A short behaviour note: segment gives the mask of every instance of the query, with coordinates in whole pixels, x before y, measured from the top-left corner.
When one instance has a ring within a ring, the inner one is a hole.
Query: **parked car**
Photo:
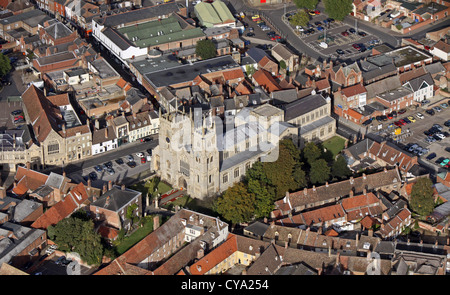
[[[417,121],[416,120],[413,116],[408,116],[407,119],[413,123]]]
[[[254,37],[255,35],[255,33],[251,32],[250,32],[245,35],[248,37]]]
[[[336,53],[340,55],[345,54],[345,52],[341,49],[336,49]]]
[[[353,34],[357,33],[355,32],[357,31],[353,28],[350,28],[348,31]]]
[[[436,153],[432,152],[434,153],[429,154],[426,158],[427,160],[431,160],[435,158],[436,157]]]
[[[349,32],[348,31],[344,31],[340,33],[342,34],[340,35],[345,36],[349,36]]]
[[[107,170],[106,170],[109,175],[114,175],[115,174],[115,170],[112,168],[107,168]]]
[[[136,167],[136,163],[134,161],[131,161],[127,162],[127,165],[131,168],[132,168]]]
[[[398,114],[404,114],[406,111],[406,109],[402,109],[398,111]]]
[[[450,119],[448,120],[443,124],[447,127],[450,127]]]
[[[436,106],[432,108],[433,110],[437,112],[441,112],[443,110],[438,106]]]
[[[433,116],[435,114],[434,110],[430,109],[427,109],[425,112],[430,115]]]
[[[430,100],[424,100],[420,103],[423,105],[430,103]]]
[[[94,170],[97,172],[99,172],[99,173],[103,171],[103,166],[99,165],[95,165],[97,166],[94,166]]]
[[[148,149],[146,150],[149,155],[152,156],[152,149]]]
[[[443,103],[439,105],[441,106],[440,107],[444,108],[448,108],[448,104],[447,103]]]
[[[23,113],[23,111],[19,109],[17,110],[15,110],[11,112],[11,115],[14,116],[18,115]]]
[[[129,162],[133,161],[134,159],[135,158],[131,155],[128,155],[127,158]]]
[[[91,172],[90,174],[89,172],[89,178],[93,181],[97,180],[98,178],[96,173],[95,172]]]
[[[416,116],[420,119],[424,119],[425,118],[423,114],[419,113],[417,113]]]
[[[366,126],[372,123],[373,119],[371,118],[367,120],[362,123],[365,127]]]
[[[116,159],[115,158],[115,162],[120,165],[124,164],[124,161],[120,158]]]
[[[362,36],[363,37],[367,36],[367,34],[366,33],[362,31],[358,31],[358,35]]]

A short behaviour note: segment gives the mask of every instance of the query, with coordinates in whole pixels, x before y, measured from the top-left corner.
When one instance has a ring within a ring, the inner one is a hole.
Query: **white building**
[[[100,154],[101,153],[115,149],[118,146],[117,139],[112,126],[108,126],[108,127],[102,129],[98,129],[94,130],[92,137],[92,155]]]
[[[413,91],[414,93],[414,101],[420,102],[426,99],[433,97],[434,93],[433,89],[434,85],[434,81],[430,73],[426,74],[418,77],[406,82],[403,86]]]
[[[437,42],[430,51],[430,53],[444,61],[449,61],[450,59],[450,44],[448,44],[445,42],[441,40]]]

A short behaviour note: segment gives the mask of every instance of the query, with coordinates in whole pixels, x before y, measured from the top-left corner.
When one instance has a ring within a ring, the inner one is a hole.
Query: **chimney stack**
[[[104,195],[107,191],[107,185],[106,182],[103,186],[102,194],[103,193]]]
[[[108,129],[109,128],[105,127],[105,139],[109,138],[108,137]]]
[[[27,161],[26,164],[26,169],[29,170],[30,170],[31,166],[31,163]]]
[[[90,176],[87,181],[87,186],[90,187],[91,187],[92,183],[92,179],[91,181]]]
[[[373,237],[373,229],[369,229],[368,231],[368,235],[369,237]]]
[[[157,229],[158,227],[159,229],[160,223],[159,215],[156,215],[153,219],[153,231]]]
[[[4,187],[0,187],[0,199],[4,199],[6,196],[6,189]]]
[[[305,186],[304,191],[304,195],[307,195],[307,192],[308,190]]]
[[[123,183],[121,186],[121,190],[124,191],[125,191],[125,185]]]
[[[113,184],[111,180],[109,181],[108,182],[108,190],[111,190],[113,188]]]
[[[353,197],[354,195],[354,194],[353,190],[350,190],[349,195],[349,197]]]

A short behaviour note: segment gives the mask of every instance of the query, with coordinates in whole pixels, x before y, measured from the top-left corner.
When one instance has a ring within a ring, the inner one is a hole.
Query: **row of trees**
[[[334,19],[342,21],[344,18],[352,12],[352,6],[353,0],[324,0],[325,11],[328,15],[330,17]],[[311,10],[315,9],[319,1],[317,0],[294,0],[294,2],[299,9],[309,9]]]
[[[247,172],[243,181],[235,184],[224,192],[216,201],[214,205],[214,210],[226,220],[232,223],[238,223],[247,222],[255,218],[269,217],[270,213],[274,208],[274,202],[279,199],[283,198],[288,191],[296,191],[312,185],[323,184],[328,181],[345,179],[352,174],[347,165],[346,160],[341,155],[334,159],[332,153],[323,149],[322,145],[311,142],[306,144],[301,152],[292,142],[292,140],[281,140],[279,146],[279,153],[278,160],[274,162],[256,162]]]

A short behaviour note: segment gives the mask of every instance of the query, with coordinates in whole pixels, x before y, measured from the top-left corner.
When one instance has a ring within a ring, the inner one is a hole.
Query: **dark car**
[[[107,168],[112,168],[113,165],[111,161],[108,162],[104,164],[106,167]]]
[[[369,119],[363,122],[362,124],[365,126],[366,126],[372,123],[373,119],[371,119],[373,118]]]
[[[408,124],[413,123],[407,118],[403,118],[402,120],[406,123]]]
[[[337,48],[336,53],[340,55],[345,54],[345,53],[342,49],[338,49]]]
[[[96,165],[94,168],[95,171],[99,172],[99,173],[103,171],[103,167],[100,165]]]
[[[361,31],[359,31],[358,34],[359,35],[363,37],[367,36],[367,34],[365,32]]]
[[[434,153],[429,154],[426,158],[427,160],[431,160],[435,158],[436,157],[436,153],[432,152]]]
[[[250,32],[246,34],[247,37],[251,37],[255,36],[255,33],[251,32]]]
[[[148,149],[146,150],[149,155],[152,156],[152,149]]]
[[[353,28],[350,28],[348,31],[353,34],[357,33],[355,32],[357,31]]]
[[[11,115],[15,116],[21,114],[22,114],[23,111],[21,110],[15,110],[11,112]]]
[[[323,24],[319,21],[316,21],[314,24],[317,26],[321,26]]]
[[[131,161],[127,162],[127,165],[131,168],[132,168],[136,167],[136,163],[134,161]]]
[[[96,173],[95,172],[91,172],[90,174],[89,172],[89,178],[94,181],[98,179],[96,178],[98,178]]]
[[[116,163],[120,165],[124,164],[124,161],[120,158],[119,158],[115,160]]]
[[[397,118],[397,111],[392,111],[392,113],[391,113],[395,119],[396,116]]]
[[[402,109],[398,111],[398,114],[404,114],[406,111],[406,109]]]
[[[450,120],[448,120],[443,124],[447,127],[450,127]]]
[[[427,109],[425,112],[430,115],[433,116],[435,114],[434,110],[430,109]]]

